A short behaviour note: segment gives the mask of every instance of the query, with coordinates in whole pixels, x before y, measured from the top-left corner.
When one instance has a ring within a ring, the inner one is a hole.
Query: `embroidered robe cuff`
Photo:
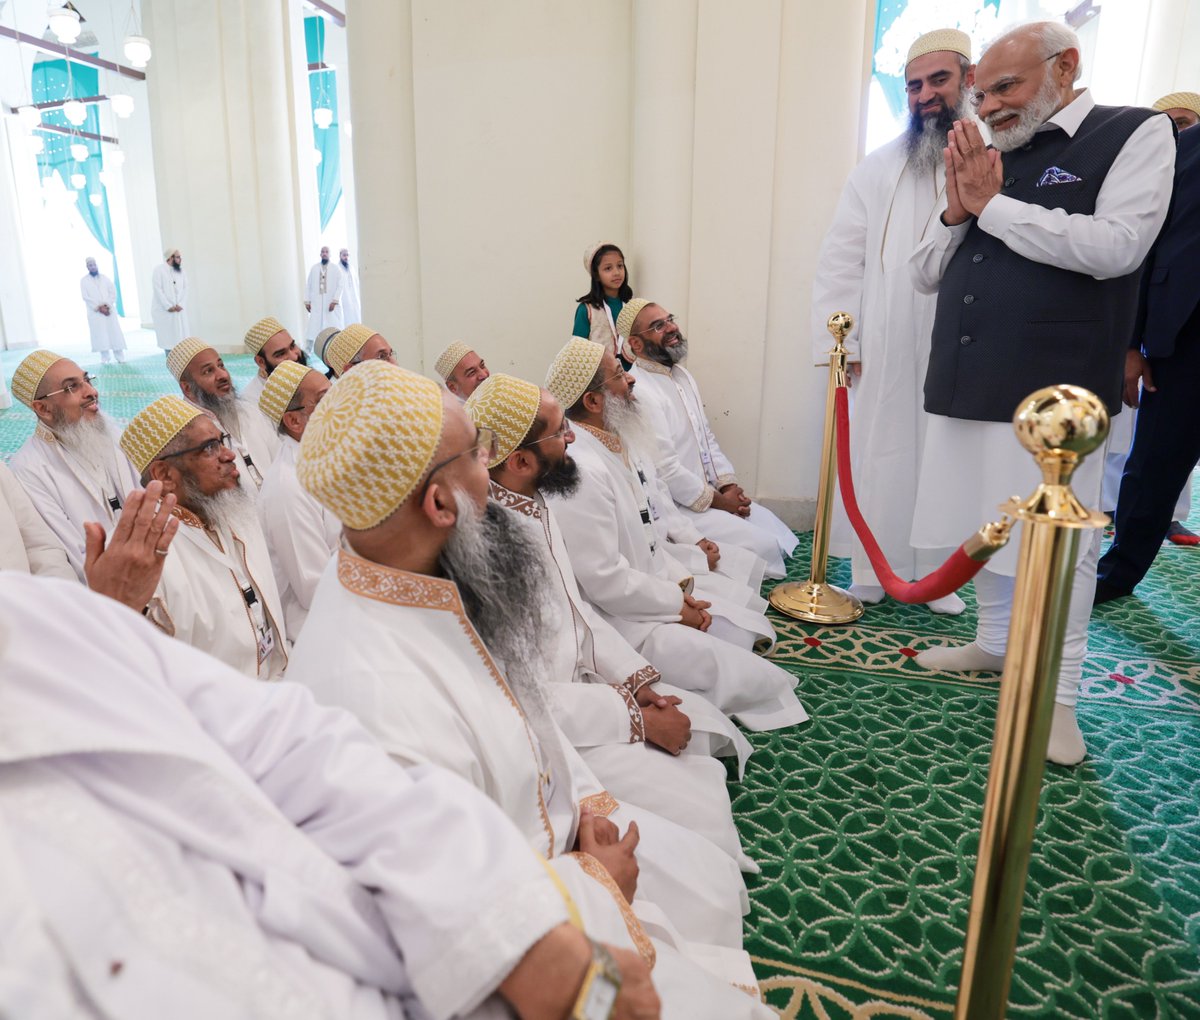
[[[590,811],[593,815],[606,818],[621,806],[618,802],[607,790],[601,790],[600,792],[586,796],[580,800],[578,805],[581,810],[585,809]]]
[[[731,484],[736,484],[737,482],[736,476],[729,474],[719,475],[717,482],[716,489],[719,490],[725,486]]]
[[[611,685],[624,702],[630,719],[630,734],[628,742],[632,743],[645,742],[645,729],[643,716],[635,694],[627,685]]]
[[[692,511],[698,513],[704,512],[710,508],[716,491],[713,487],[706,484],[704,490],[699,497],[690,504],[688,508]]]
[[[625,682],[635,696],[645,687],[661,680],[661,673],[654,667],[647,664],[628,677]]]

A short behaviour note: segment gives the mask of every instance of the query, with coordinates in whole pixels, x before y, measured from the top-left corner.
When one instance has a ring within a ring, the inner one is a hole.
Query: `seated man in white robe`
[[[338,379],[353,366],[365,362],[379,360],[395,364],[394,352],[387,340],[371,328],[358,322],[347,326],[329,337],[325,345],[325,352],[322,358]]]
[[[287,663],[286,629],[265,541],[250,498],[242,487],[228,433],[223,433],[209,415],[177,397],[167,396],[153,402],[132,420],[121,437],[121,445],[146,483],[155,480],[179,501],[173,512],[181,519],[178,535],[166,558],[162,577],[146,615],[168,634],[201,649],[249,677],[266,680],[279,679]]]
[[[542,496],[547,493],[570,497],[578,487],[577,466],[566,451],[574,436],[557,399],[536,385],[503,373],[490,376],[464,405],[476,426],[495,433],[498,447],[489,467],[491,500],[510,512],[551,564],[549,592],[561,622],[542,651],[551,709],[560,728],[606,788],[621,800],[633,803],[700,832],[731,855],[746,870],[758,870],[744,854],[733,823],[724,767],[710,757],[710,749],[739,754],[739,769],[750,746],[733,725],[703,699],[659,684],[660,674],[580,597],[556,518]],[[696,736],[696,753],[687,754]],[[689,716],[698,714],[695,730]]]
[[[259,400],[260,409],[277,428],[282,440],[281,451],[269,468],[257,501],[257,510],[281,599],[287,631],[293,641],[298,638],[321,576],[340,543],[341,523],[300,484],[296,475],[296,461],[300,442],[309,418],[332,384],[319,372],[293,361],[280,365],[270,376]]]
[[[685,965],[681,953],[720,974],[719,981],[695,966],[690,978],[718,999],[707,1015],[758,1015],[756,1002],[722,986],[721,980],[753,982],[748,959],[740,948],[744,890],[735,862],[708,841],[670,822],[617,800],[600,785],[552,721],[535,658],[547,636],[546,564],[503,509],[487,503],[487,459],[495,437],[474,427],[454,397],[430,380],[389,364],[369,362],[347,373],[322,400],[303,437],[297,470],[301,483],[342,520],[346,545],[323,576],[295,653],[294,678],[311,688],[320,700],[354,710],[391,755],[403,764],[439,764],[456,772],[490,795],[525,833],[534,849],[556,862],[578,850],[578,866],[562,874],[573,894],[587,896],[599,885],[610,888],[645,950]],[[630,822],[624,837],[616,827]]]
[[[230,375],[217,351],[204,341],[190,336],[179,344],[167,354],[168,368],[178,382],[184,398],[194,406],[216,418],[221,431],[230,435],[237,458],[238,469],[248,480],[255,494],[260,487],[266,471],[278,452],[280,439],[256,406],[237,398]]]
[[[84,580],[85,540],[83,524],[88,521],[100,522],[108,533],[116,524],[126,493],[140,486],[137,474],[118,446],[119,432],[101,411],[100,398],[93,379],[73,361],[41,348],[24,358],[14,373],[12,383],[13,394],[36,414],[38,423],[33,434],[11,458],[10,466],[38,511],[66,551],[78,579]]]
[[[453,341],[435,361],[435,369],[444,382],[447,389],[461,400],[467,400],[479,385],[489,378],[490,374],[485,362],[469,345],[462,341]]]
[[[757,607],[737,603],[723,585],[712,596],[699,579],[671,551],[653,516],[646,470],[638,457],[635,437],[645,426],[628,378],[609,349],[590,341],[574,337],[556,357],[545,384],[578,428],[573,451],[581,479],[578,493],[570,498],[555,496],[549,501],[555,511],[582,594],[625,639],[652,663],[675,664],[668,680],[700,695],[753,730],[775,729],[804,721],[808,716],[794,694],[795,678],[751,650],[759,640],[772,645],[775,631]]]
[[[635,363],[632,371],[639,384],[639,396],[651,417],[658,442],[657,470],[683,513],[697,517],[697,527],[708,537],[724,545],[737,545],[751,550],[768,562],[767,577],[782,578],[785,573],[784,558],[791,555],[799,539],[773,512],[750,500],[737,482],[733,466],[721,449],[709,424],[695,379],[681,364],[688,352],[688,343],[672,316],[659,305],[640,298],[626,303],[617,319],[617,327],[627,357]]]
[[[320,707],[297,684],[251,685],[212,658],[164,637],[135,615],[72,584],[5,573],[0,579],[0,719],[0,905],[6,924],[0,944],[0,1014],[6,1017],[237,1018],[279,1016],[373,1020],[609,1015],[574,1009],[595,993],[605,993],[619,1016],[660,1017],[654,984],[672,984],[661,959],[652,977],[618,919],[610,940],[587,903],[568,902],[524,837],[484,795],[442,769],[397,767],[347,713]],[[660,1015],[701,1016],[687,997]],[[87,669],[63,669],[62,661],[87,662]]]
[[[257,405],[265,383],[274,368],[285,362],[298,362],[302,365],[307,364],[307,356],[280,321],[272,317],[266,317],[257,321],[245,334],[244,345],[254,359],[257,369],[256,375],[243,386],[238,398],[245,404]]]

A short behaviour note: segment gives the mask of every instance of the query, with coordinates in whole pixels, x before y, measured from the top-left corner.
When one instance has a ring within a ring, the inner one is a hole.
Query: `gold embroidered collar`
[[[182,506],[177,504],[172,510],[172,514],[180,519],[181,523],[191,527],[206,530],[205,525],[201,518],[193,512]]]
[[[50,444],[57,444],[61,442],[55,433],[47,426],[39,420],[36,425],[34,435],[41,440]]]
[[[542,505],[540,497],[532,498],[509,490],[495,481],[490,481],[489,486],[489,497],[495,502],[502,507],[522,513],[535,519],[541,519],[542,513]]]
[[[593,436],[609,450],[614,453],[619,454],[623,453],[623,447],[620,439],[614,434],[587,424],[578,422],[572,422],[573,425],[577,425],[585,430]]]
[[[463,614],[461,598],[454,582],[448,579],[418,574],[381,565],[362,558],[344,549],[338,552],[338,579],[345,588],[355,594],[378,601],[404,607],[443,610]]]
[[[671,368],[660,364],[649,359],[639,356],[636,360],[635,364],[638,369],[654,374],[667,375],[671,375]]]

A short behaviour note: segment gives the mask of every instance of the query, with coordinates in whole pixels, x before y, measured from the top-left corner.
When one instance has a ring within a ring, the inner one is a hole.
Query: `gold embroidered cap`
[[[640,298],[634,298],[623,306],[618,316],[615,324],[617,332],[623,345],[639,313],[646,307],[655,302]]]
[[[475,351],[463,341],[455,340],[440,354],[435,363],[435,370],[445,381],[451,375],[463,358]]]
[[[1200,115],[1200,93],[1192,92],[1174,92],[1159,99],[1153,105],[1153,110],[1164,111],[1171,109],[1187,109]]]
[[[545,388],[553,394],[565,410],[569,409],[578,401],[593,379],[604,355],[605,347],[593,341],[572,337],[556,356],[547,374]]]
[[[958,53],[970,62],[971,58],[971,40],[967,33],[957,29],[945,28],[925,33],[916,39],[911,46],[906,57],[905,66],[917,58],[934,52],[947,51]]]
[[[164,396],[154,401],[134,417],[122,433],[119,444],[139,473],[143,474],[148,466],[175,437],[195,419],[204,413],[200,409],[177,396]]]
[[[11,389],[14,396],[27,407],[31,406],[42,380],[51,367],[59,361],[63,360],[62,356],[45,349],[38,349],[26,356],[17,367],[12,378]]]
[[[333,337],[337,335],[340,331],[340,327],[327,327],[318,333],[314,341],[314,352],[323,363],[328,364],[326,357],[327,351],[327,346]]]
[[[196,337],[190,337],[183,340],[169,351],[166,358],[168,367],[177,382],[192,360],[201,352],[212,348],[210,344]]]
[[[258,355],[269,340],[278,333],[287,331],[285,326],[274,317],[264,317],[254,324],[246,333],[244,339],[245,346],[252,355]]]
[[[340,377],[352,360],[373,336],[377,335],[377,331],[360,323],[346,326],[327,341],[326,350],[328,357],[322,359],[333,371],[336,377]]]
[[[285,361],[276,367],[268,377],[258,401],[259,408],[277,429],[305,376],[314,370],[309,367],[293,361]]]
[[[396,511],[424,478],[440,442],[443,425],[443,391],[434,381],[390,363],[372,359],[338,380],[313,412],[300,443],[296,476],[307,491],[349,528],[361,531],[375,527]]]
[[[541,401],[541,390],[537,385],[508,374],[498,373],[492,375],[480,385],[466,402],[465,409],[478,428],[490,428],[495,433],[497,446],[496,456],[488,462],[489,469],[504,461],[524,441],[535,421]]]

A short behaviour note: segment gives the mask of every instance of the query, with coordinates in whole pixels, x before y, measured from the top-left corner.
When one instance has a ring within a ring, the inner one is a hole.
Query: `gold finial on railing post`
[[[835,391],[846,384],[847,351],[843,342],[855,323],[850,313],[838,312],[828,318],[827,327],[836,340],[830,356],[820,471],[809,578],[807,582],[787,582],[776,586],[769,595],[770,604],[784,614],[803,621],[824,624],[850,623],[863,615],[863,605],[854,595],[826,582],[829,537],[836,472]]]
[[[1084,508],[1070,488],[1070,479],[1082,459],[1102,445],[1108,430],[1108,414],[1101,400],[1082,387],[1063,385],[1038,390],[1024,401],[1012,420],[1019,440],[1034,455],[1044,479],[1029,500],[1012,499],[1003,509],[1023,522],[1008,644],[1000,694],[955,1020],[1000,1020],[1005,1016],[1049,734],[1076,559],[1081,531],[1105,526],[1108,517]]]

